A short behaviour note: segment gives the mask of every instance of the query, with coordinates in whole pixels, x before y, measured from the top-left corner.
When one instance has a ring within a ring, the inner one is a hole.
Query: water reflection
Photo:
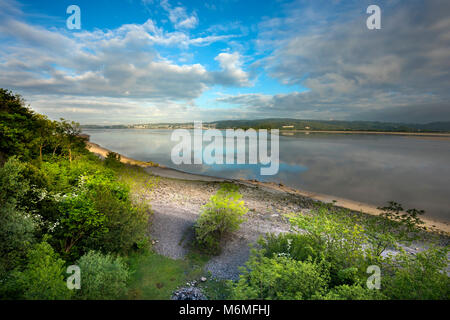
[[[429,216],[443,220],[450,221],[450,139],[424,139],[402,136],[351,134],[324,134],[312,133],[308,135],[297,133],[290,135],[280,135],[280,170],[276,176],[260,176],[260,165],[173,165],[170,159],[171,148],[177,143],[170,141],[171,130],[156,130],[116,129],[114,130],[86,130],[92,141],[105,147],[139,160],[156,162],[185,171],[223,177],[254,179],[266,181],[282,182],[289,186],[310,191],[332,195],[377,205],[384,205],[387,201],[394,200],[401,203],[406,207],[426,210]]]

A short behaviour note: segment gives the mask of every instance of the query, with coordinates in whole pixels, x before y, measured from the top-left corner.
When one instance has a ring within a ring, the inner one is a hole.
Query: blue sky
[[[283,117],[310,119],[342,119],[423,122],[442,120],[450,121],[448,88],[449,84],[450,4],[435,0],[425,1],[304,0],[242,1],[234,0],[212,1],[132,0],[115,1],[51,0],[31,1],[0,0],[0,86],[20,92],[34,109],[53,118],[65,117],[86,124],[98,123],[105,124],[158,122],[210,121],[225,119]],[[382,30],[367,30],[367,6],[373,2],[380,6],[382,13]],[[77,4],[81,11],[81,30],[66,29],[67,6]]]

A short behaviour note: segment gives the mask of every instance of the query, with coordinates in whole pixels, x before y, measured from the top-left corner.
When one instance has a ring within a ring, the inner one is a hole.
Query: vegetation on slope
[[[77,123],[65,121],[51,121],[25,107],[21,97],[0,88],[0,299],[168,299],[173,290],[201,274],[208,256],[192,254],[185,260],[171,260],[149,251],[149,216],[151,210],[146,201],[157,180],[147,174],[140,168],[121,164],[117,155],[111,153],[105,162],[87,151]],[[362,220],[348,212],[337,211],[330,206],[320,207],[309,214],[302,213],[289,216],[294,232],[280,235],[269,235],[260,241],[260,249],[254,251],[239,281],[229,283],[210,281],[203,285],[210,298],[269,299],[449,299],[448,247],[435,246],[416,254],[406,253],[403,246],[418,238],[421,233],[420,212],[413,209],[404,214],[399,204],[391,203],[385,210],[385,216]],[[197,240],[216,252],[223,233],[236,231],[246,210],[237,190],[225,185],[204,209],[197,225]],[[71,291],[66,287],[67,266],[76,264],[82,267],[82,290]],[[369,266],[378,266],[381,271],[381,290],[372,290],[367,287]]]

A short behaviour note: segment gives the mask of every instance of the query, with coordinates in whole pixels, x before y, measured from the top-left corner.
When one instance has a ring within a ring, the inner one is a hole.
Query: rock
[[[171,300],[207,300],[206,298],[199,288],[195,287],[184,287],[186,288],[181,288],[174,292],[171,298]]]
[[[201,279],[201,282],[206,282],[207,280],[207,278],[205,277],[201,277],[200,281]]]

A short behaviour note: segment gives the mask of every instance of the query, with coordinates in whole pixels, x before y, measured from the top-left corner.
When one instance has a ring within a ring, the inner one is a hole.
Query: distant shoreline
[[[374,131],[352,130],[314,130],[282,129],[278,129],[280,133],[284,134],[289,133],[303,133],[307,134],[312,133],[319,133],[342,134],[367,134],[390,135],[418,136],[437,137],[450,138],[450,133],[442,132],[412,132],[390,131]],[[133,130],[175,130],[175,128],[106,128],[97,127],[99,128],[91,128],[87,127],[82,129],[87,131],[92,130],[103,130],[107,129],[114,130],[122,130],[126,129]],[[235,129],[236,130],[240,128],[221,128],[217,130]],[[203,130],[210,129],[208,128],[203,128]],[[189,128],[189,130],[193,130],[193,128]]]
[[[198,174],[189,173],[179,170],[166,167],[161,165],[155,166],[147,162],[137,160],[121,155],[121,162],[132,165],[137,165],[143,167],[148,172],[154,175],[164,178],[193,181],[206,182],[233,182],[249,186],[253,186],[265,189],[269,189],[275,192],[277,192],[295,195],[326,203],[330,203],[334,201],[335,206],[344,208],[353,211],[373,215],[378,215],[382,213],[376,206],[356,201],[333,196],[306,191],[293,188],[280,184],[272,182],[263,182],[256,180],[234,179],[228,179]],[[421,218],[425,223],[427,229],[440,231],[450,235],[450,223],[443,221],[435,220],[428,217]],[[93,142],[86,142],[89,151],[104,158],[111,151]]]
[[[405,135],[418,136],[441,137],[446,137],[450,138],[450,133],[445,133],[423,132],[406,132],[384,131],[364,131],[348,130],[350,131],[338,130],[335,131],[331,130],[280,130],[281,133],[290,133],[288,132],[297,133],[321,133],[344,134],[369,134],[392,135]]]

